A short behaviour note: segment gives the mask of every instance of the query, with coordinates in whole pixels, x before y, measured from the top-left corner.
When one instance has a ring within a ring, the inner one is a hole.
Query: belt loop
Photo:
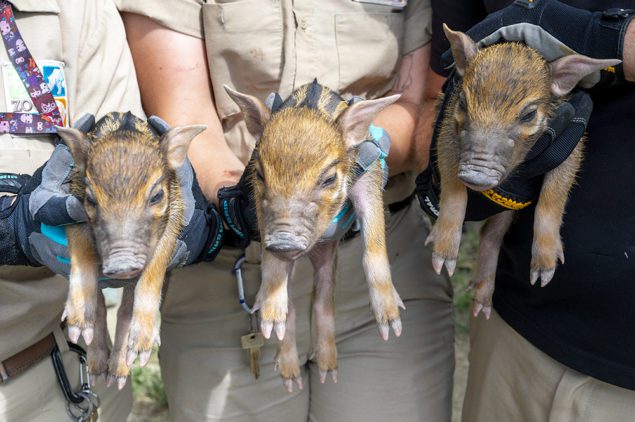
[[[56,326],[53,330],[53,334],[58,348],[61,354],[65,353],[65,352],[69,351],[69,347],[65,335],[60,326]]]

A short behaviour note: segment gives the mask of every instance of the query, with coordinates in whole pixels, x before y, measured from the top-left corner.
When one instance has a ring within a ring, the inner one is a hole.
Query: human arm
[[[244,166],[232,152],[225,140],[221,124],[216,112],[206,56],[204,40],[165,28],[149,18],[136,14],[124,13],[123,18],[137,73],[144,108],[147,114],[158,115],[172,125],[205,124],[209,127],[192,141],[188,155],[196,172],[199,183],[207,199],[217,205],[217,193],[219,188],[236,184],[244,171]]]
[[[399,100],[380,112],[374,120],[374,125],[382,127],[389,134],[391,142],[389,154],[387,158],[388,167],[391,175],[395,175],[409,171],[418,171],[425,167],[426,152],[419,149],[413,137],[420,109],[424,101],[424,89],[426,84],[428,64],[430,56],[430,45],[429,43],[403,56],[393,87],[385,96],[401,93]]]

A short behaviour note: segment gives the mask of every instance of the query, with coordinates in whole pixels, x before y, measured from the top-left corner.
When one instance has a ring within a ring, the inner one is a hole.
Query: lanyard
[[[0,0],[0,32],[7,52],[13,66],[18,74],[39,114],[25,113],[0,113],[0,133],[33,134],[46,134],[55,133],[55,125],[62,125],[63,121],[60,112],[47,84],[33,57],[29,51],[16,25],[11,5],[5,0]]]

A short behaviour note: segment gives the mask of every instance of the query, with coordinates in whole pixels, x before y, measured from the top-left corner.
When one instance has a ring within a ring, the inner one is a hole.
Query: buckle
[[[513,3],[519,6],[523,7],[527,9],[532,9],[536,7],[538,2],[538,0],[517,0]]]
[[[635,13],[635,9],[612,8],[606,10],[602,12],[603,17],[610,19],[624,19]]]

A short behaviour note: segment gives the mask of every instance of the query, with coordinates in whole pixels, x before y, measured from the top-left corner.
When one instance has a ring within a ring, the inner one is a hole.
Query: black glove
[[[230,230],[231,236],[229,243],[239,248],[246,248],[252,240],[259,241],[259,236],[255,206],[252,187],[248,179],[254,161],[254,157],[257,152],[254,150],[252,157],[239,181],[236,185],[219,189],[218,194],[218,198],[222,219]]]
[[[479,47],[493,44],[502,41],[520,41],[535,49],[549,62],[568,54],[580,54],[597,59],[623,59],[624,40],[626,29],[632,18],[635,9],[610,9],[603,12],[591,12],[566,5],[556,0],[517,0],[513,4],[490,15],[466,33],[477,42]],[[590,88],[601,80],[601,87],[624,82],[623,64],[620,64],[610,71],[605,70],[588,76],[579,85],[585,88]],[[447,67],[454,61],[449,50],[442,55],[442,64]]]
[[[497,188],[483,192],[477,192],[468,188],[468,200],[465,221],[479,221],[503,211],[521,209],[529,205],[539,196],[544,174],[561,164],[570,154],[584,134],[592,109],[591,97],[585,92],[580,90],[574,93],[567,102],[563,102],[556,110],[545,131],[528,153],[523,163],[514,170]],[[430,162],[426,170],[416,178],[416,194],[422,209],[433,218],[438,217],[440,198],[440,180],[436,160],[436,142],[441,122],[450,94],[456,84],[460,84],[458,77],[452,75],[444,87],[445,99],[438,114],[431,147]]]

